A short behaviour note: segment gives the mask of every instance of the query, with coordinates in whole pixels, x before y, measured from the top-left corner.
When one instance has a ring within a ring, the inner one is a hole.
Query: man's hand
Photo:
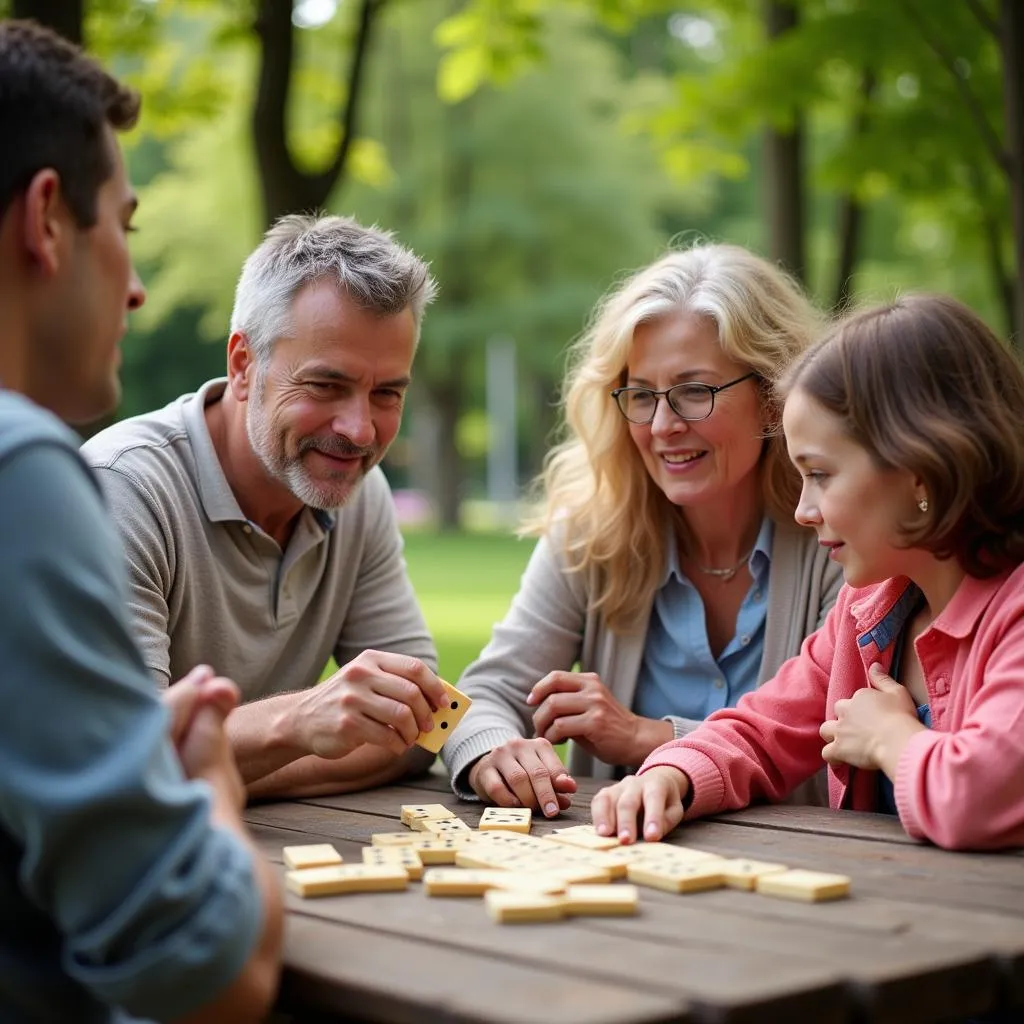
[[[433,728],[433,712],[449,705],[447,694],[438,677],[419,659],[394,653],[367,650],[353,659],[327,680],[299,694],[290,715],[293,730],[300,752],[333,759],[343,757],[365,743],[385,748],[399,756],[412,746],[421,733]]]
[[[555,744],[571,739],[597,759],[607,764],[633,766],[640,765],[653,749],[674,737],[671,723],[640,717],[628,709],[615,698],[595,673],[555,671],[548,674],[534,686],[527,698],[527,704],[537,707],[533,718],[536,736]]]
[[[571,805],[571,794],[576,792],[576,783],[547,739],[516,738],[491,751],[473,765],[468,778],[469,785],[483,801],[506,807],[528,807],[541,810],[546,817],[553,817]]]
[[[605,836],[616,836],[625,843],[632,843],[641,837],[647,841],[657,841],[678,825],[684,818],[683,802],[689,791],[689,777],[682,772],[669,766],[657,766],[638,776],[631,776],[598,792],[592,800],[591,815],[597,834]]]
[[[209,666],[199,666],[165,692],[164,700],[171,714],[170,736],[186,776],[191,779],[202,779],[210,783],[221,799],[237,812],[245,803],[245,789],[236,765],[225,726],[225,719],[238,704],[240,698],[238,689],[230,679],[215,676]]]
[[[163,693],[163,701],[170,714],[170,740],[177,750],[187,733],[198,710],[205,706],[217,707],[225,718],[238,704],[240,698],[238,689],[232,681],[224,677],[217,677],[210,666],[200,665],[192,669],[189,673]]]
[[[926,728],[918,719],[914,701],[908,690],[889,676],[875,662],[869,672],[870,686],[857,691],[851,698],[837,701],[835,707],[836,719],[824,722],[818,732],[825,743],[821,756],[829,763],[844,763],[858,768],[883,770],[890,778],[894,778],[900,754],[911,736]]]

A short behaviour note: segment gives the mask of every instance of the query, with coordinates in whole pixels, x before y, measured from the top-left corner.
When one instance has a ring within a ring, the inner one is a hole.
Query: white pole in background
[[[510,527],[515,525],[518,517],[517,418],[516,383],[516,346],[514,340],[506,336],[495,336],[488,340],[486,348],[486,408],[488,425],[487,490],[499,526]]]

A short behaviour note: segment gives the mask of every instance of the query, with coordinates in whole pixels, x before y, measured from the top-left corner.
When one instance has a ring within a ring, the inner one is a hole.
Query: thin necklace
[[[698,570],[706,574],[720,579],[724,582],[729,582],[744,565],[749,561],[754,549],[752,547],[736,564],[728,568],[716,568],[706,567],[698,563],[694,563]]]

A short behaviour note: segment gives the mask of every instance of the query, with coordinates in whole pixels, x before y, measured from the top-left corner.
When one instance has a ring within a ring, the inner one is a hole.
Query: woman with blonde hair
[[[949,297],[912,296],[851,316],[795,366],[785,382],[785,440],[804,481],[796,518],[816,531],[823,550],[842,568],[846,582],[825,624],[769,682],[734,708],[717,714],[690,735],[653,750],[636,776],[600,791],[591,805],[595,825],[601,834],[656,840],[684,818],[740,808],[756,799],[780,799],[826,761],[831,806],[896,814],[909,836],[952,849],[997,849],[1024,845],[1024,444],[1020,432],[1024,377],[1021,366],[975,313]]]
[[[542,478],[544,504],[532,528],[540,537],[512,606],[479,659],[468,667],[459,684],[475,703],[442,752],[457,794],[506,806],[536,806],[549,816],[568,806],[576,786],[552,745],[571,740],[570,770],[612,779],[634,768],[658,745],[692,731],[709,713],[734,703],[772,674],[822,622],[835,598],[840,576],[810,532],[792,523],[799,483],[779,437],[773,382],[816,338],[820,318],[796,285],[774,265],[735,245],[705,245],[670,253],[626,280],[603,300],[573,353],[565,389],[566,440],[550,453]]]

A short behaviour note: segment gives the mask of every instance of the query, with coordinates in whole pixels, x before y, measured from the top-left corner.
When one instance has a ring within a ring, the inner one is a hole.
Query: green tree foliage
[[[683,205],[660,168],[647,137],[623,133],[623,121],[651,92],[628,80],[624,59],[584,15],[564,15],[551,29],[559,43],[557,59],[521,74],[513,90],[482,88],[463,103],[442,103],[436,92],[439,56],[432,33],[451,5],[436,0],[389,7],[369,58],[364,131],[351,155],[352,180],[328,201],[329,208],[382,224],[430,260],[441,285],[440,299],[428,315],[416,369],[414,417],[429,415],[440,427],[436,457],[425,475],[452,525],[472,467],[459,445],[459,423],[482,403],[483,349],[488,337],[513,336],[519,349],[526,465],[536,467],[554,419],[554,390],[565,345],[581,328],[593,302],[621,270],[650,260],[665,244],[667,227],[681,222]],[[137,318],[140,356],[130,361],[134,388],[183,378],[167,368],[176,349],[186,365],[209,366],[193,354],[194,334],[223,341],[239,268],[261,229],[260,204],[246,121],[257,57],[250,38],[221,47],[217,70],[233,102],[160,144],[158,171],[142,186],[137,247],[149,283],[149,301]],[[303,48],[293,122],[293,144],[299,157],[314,163],[336,142],[337,33],[327,29],[300,33]],[[148,153],[145,144],[131,158],[138,164]]]
[[[697,59],[662,62],[673,83],[669,102],[649,111],[643,123],[661,149],[668,168],[683,182],[766,171],[749,144],[766,129],[790,130],[799,116],[807,119],[811,136],[809,156],[810,283],[826,302],[843,302],[853,273],[855,291],[876,295],[881,286],[928,284],[953,290],[1010,327],[1016,283],[1023,269],[1014,267],[1008,141],[1003,138],[1003,84],[1014,53],[991,0],[935,4],[919,0],[778,0],[775,6],[792,7],[798,16],[792,30],[767,39],[763,5],[752,0],[708,0],[684,4],[654,0],[465,0],[438,36],[447,48],[446,61],[486,67],[489,41],[500,40],[501,69],[516,68],[515,39],[522,55],[551,59],[554,49],[548,26],[556,10],[585,7],[615,30],[632,37],[654,23],[680,39]]]

